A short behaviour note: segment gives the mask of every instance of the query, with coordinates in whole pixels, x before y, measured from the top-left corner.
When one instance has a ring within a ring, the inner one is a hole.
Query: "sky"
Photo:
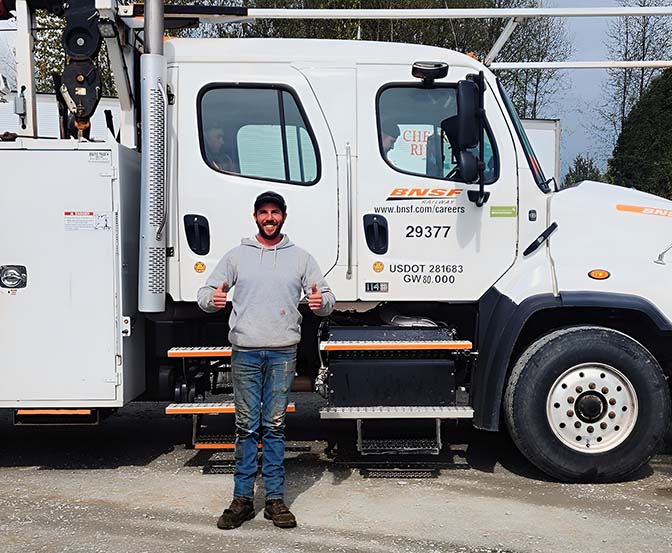
[[[589,127],[595,116],[595,106],[601,103],[603,84],[607,77],[607,71],[603,69],[562,70],[561,75],[567,79],[567,90],[559,94],[553,105],[548,107],[544,116],[561,120],[561,175],[565,175],[576,155],[580,154],[592,156],[603,171],[606,167],[606,158],[603,151],[598,145],[599,139]],[[592,18],[566,18],[567,28],[574,51],[571,59],[585,61],[607,60],[607,49],[604,43],[609,23],[615,18]],[[610,7],[621,5],[613,0],[589,0],[582,2],[570,2],[558,1],[553,4],[557,7]]]
[[[583,69],[579,70],[562,70],[561,75],[566,81],[566,90],[556,95],[554,100],[545,110],[542,116],[561,120],[561,176],[565,174],[577,154],[589,155],[594,158],[603,170],[607,164],[604,149],[599,148],[599,139],[589,127],[590,123],[595,118],[595,106],[600,102],[602,86],[607,74],[605,69]],[[605,42],[608,24],[613,18],[593,18],[566,18],[566,22],[570,40],[573,45],[574,53],[571,59],[580,60],[603,60],[607,58]],[[549,0],[546,5],[557,7],[607,7],[621,5],[615,0]],[[0,32],[0,62],[2,61],[7,45],[11,43],[13,32]],[[9,25],[0,21],[0,30]]]

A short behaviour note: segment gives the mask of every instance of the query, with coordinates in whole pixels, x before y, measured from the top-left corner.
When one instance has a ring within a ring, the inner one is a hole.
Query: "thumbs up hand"
[[[317,288],[317,284],[312,282],[311,288],[311,292],[308,297],[308,303],[311,310],[315,311],[320,309],[322,305],[322,296],[321,292]]]
[[[220,287],[216,289],[213,295],[212,300],[214,306],[220,309],[226,307],[228,284],[225,280]]]

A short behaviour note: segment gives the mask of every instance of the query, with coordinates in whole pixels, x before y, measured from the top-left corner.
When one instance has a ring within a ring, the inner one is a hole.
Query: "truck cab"
[[[414,301],[475,302],[516,263],[519,242],[529,243],[546,228],[546,202],[550,188],[528,143],[518,135],[495,77],[490,75],[485,100],[485,188],[490,200],[479,208],[467,194],[480,186],[461,177],[457,161],[459,145],[440,128],[445,121],[457,131],[457,82],[479,73],[479,62],[465,55],[429,47],[358,42],[287,40],[249,40],[171,40],[166,44],[169,84],[176,97],[169,111],[169,140],[174,158],[170,182],[175,255],[169,262],[168,292],[178,301],[193,301],[204,276],[195,269],[208,271],[225,251],[236,245],[245,231],[254,232],[249,210],[256,195],[270,188],[286,196],[290,214],[285,229],[294,240],[315,255],[340,301]],[[447,64],[447,75],[429,84],[411,75],[413,63],[425,59]],[[222,137],[216,152],[208,143],[213,132]],[[396,133],[394,144],[386,145],[386,131]],[[549,265],[542,289],[551,290]]]

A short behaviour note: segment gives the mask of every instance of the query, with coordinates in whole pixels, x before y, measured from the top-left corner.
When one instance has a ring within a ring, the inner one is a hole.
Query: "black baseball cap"
[[[271,191],[267,191],[260,194],[256,199],[254,203],[254,210],[255,214],[257,211],[263,204],[270,203],[277,205],[281,210],[283,214],[286,213],[286,204],[284,198],[279,194],[275,192]]]

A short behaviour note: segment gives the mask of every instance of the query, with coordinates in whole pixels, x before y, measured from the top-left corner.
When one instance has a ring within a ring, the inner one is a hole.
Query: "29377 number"
[[[437,225],[429,226],[431,225],[419,226],[407,225],[405,238],[447,238],[449,232],[451,227],[445,225],[441,226]]]

